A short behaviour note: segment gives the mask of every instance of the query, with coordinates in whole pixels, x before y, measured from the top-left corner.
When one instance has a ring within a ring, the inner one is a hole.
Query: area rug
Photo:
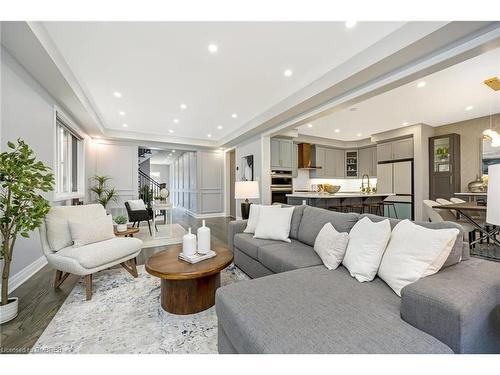
[[[148,248],[169,245],[177,244],[182,243],[182,237],[188,232],[180,225],[175,223],[173,224],[157,224],[158,231],[156,232],[157,238],[155,239],[149,232],[147,224],[141,224],[139,233],[135,233],[134,237],[141,239],[143,242],[143,248]],[[172,226],[172,237],[164,238],[170,235],[170,226]]]
[[[214,307],[197,314],[187,315],[176,315],[166,312],[161,308],[159,299],[160,291],[160,280],[150,275],[145,271],[144,266],[138,267],[139,278],[132,278],[125,270],[115,269],[107,270],[94,275],[93,296],[91,301],[86,301],[84,287],[81,281],[77,284],[32,349],[32,353],[188,353],[194,354],[217,353],[217,320]],[[236,267],[232,265],[221,272],[221,284],[225,285],[250,279],[249,277]]]

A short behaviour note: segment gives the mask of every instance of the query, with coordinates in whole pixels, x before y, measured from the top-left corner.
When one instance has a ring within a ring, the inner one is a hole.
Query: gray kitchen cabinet
[[[310,178],[344,178],[344,168],[345,154],[344,150],[324,147],[318,146],[313,147],[313,164],[316,166],[321,167],[320,169],[310,170]]]
[[[359,175],[360,177],[366,174],[371,177],[377,177],[377,146],[362,148],[358,150]]]
[[[293,164],[293,143],[291,139],[272,138],[271,141],[271,169],[292,170]]]
[[[391,161],[409,159],[413,159],[413,139],[411,136],[410,138],[406,138],[377,144],[377,156],[378,162]]]
[[[298,176],[298,145],[295,143],[293,143],[293,146],[292,151],[293,149],[292,156],[292,177],[295,178]]]
[[[312,158],[312,164],[317,167],[321,167],[322,168],[311,170],[310,173],[310,177],[313,178],[321,178],[325,177],[325,173],[326,165],[325,167],[326,148],[318,146],[313,146],[312,151],[311,160]]]
[[[393,146],[393,160],[396,160],[409,159],[413,158],[413,138],[405,138],[407,139],[403,139],[392,142]]]
[[[344,168],[345,162],[345,154],[344,150],[338,149],[331,149],[331,158],[327,159],[327,164],[332,165],[329,169],[331,172],[330,176],[333,178],[344,178],[345,174]]]
[[[379,162],[388,161],[392,160],[393,156],[392,151],[392,142],[388,142],[384,143],[381,143],[377,144],[377,158]]]

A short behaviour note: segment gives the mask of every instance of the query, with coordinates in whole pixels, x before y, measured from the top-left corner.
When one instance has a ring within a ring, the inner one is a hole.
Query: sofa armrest
[[[402,289],[401,310],[402,319],[417,328],[435,337],[446,344],[456,353],[500,353],[500,263],[475,259],[471,259],[442,270],[436,274],[422,279]]]
[[[247,220],[237,220],[229,222],[228,231],[228,246],[231,251],[233,251],[234,245],[234,236],[238,233],[243,233],[243,232],[247,225]]]

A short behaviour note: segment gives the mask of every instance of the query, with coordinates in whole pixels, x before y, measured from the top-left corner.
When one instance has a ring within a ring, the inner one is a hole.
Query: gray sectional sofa
[[[231,221],[229,228],[229,244],[234,253],[234,263],[254,279],[219,288],[216,295],[216,311],[218,318],[218,347],[220,353],[500,353],[500,263],[469,258],[468,244],[463,242],[461,232],[450,255],[442,269],[436,274],[422,279],[405,287],[400,298],[378,277],[371,282],[361,283],[352,278],[343,266],[329,272],[313,250],[314,240],[325,223],[330,222],[339,231],[349,231],[361,217],[369,216],[372,221],[386,219],[378,216],[335,212],[307,206],[296,206],[292,219],[290,235],[291,243],[256,239],[250,234],[245,234],[246,221]],[[453,223],[418,223],[430,228],[458,227]],[[392,227],[398,220],[391,220]]]

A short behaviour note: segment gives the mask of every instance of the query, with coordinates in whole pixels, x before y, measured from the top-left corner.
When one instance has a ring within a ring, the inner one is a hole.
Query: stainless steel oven
[[[292,173],[288,171],[272,171],[271,174],[271,203],[287,203],[287,199],[286,195],[291,194],[293,190],[292,181]]]

